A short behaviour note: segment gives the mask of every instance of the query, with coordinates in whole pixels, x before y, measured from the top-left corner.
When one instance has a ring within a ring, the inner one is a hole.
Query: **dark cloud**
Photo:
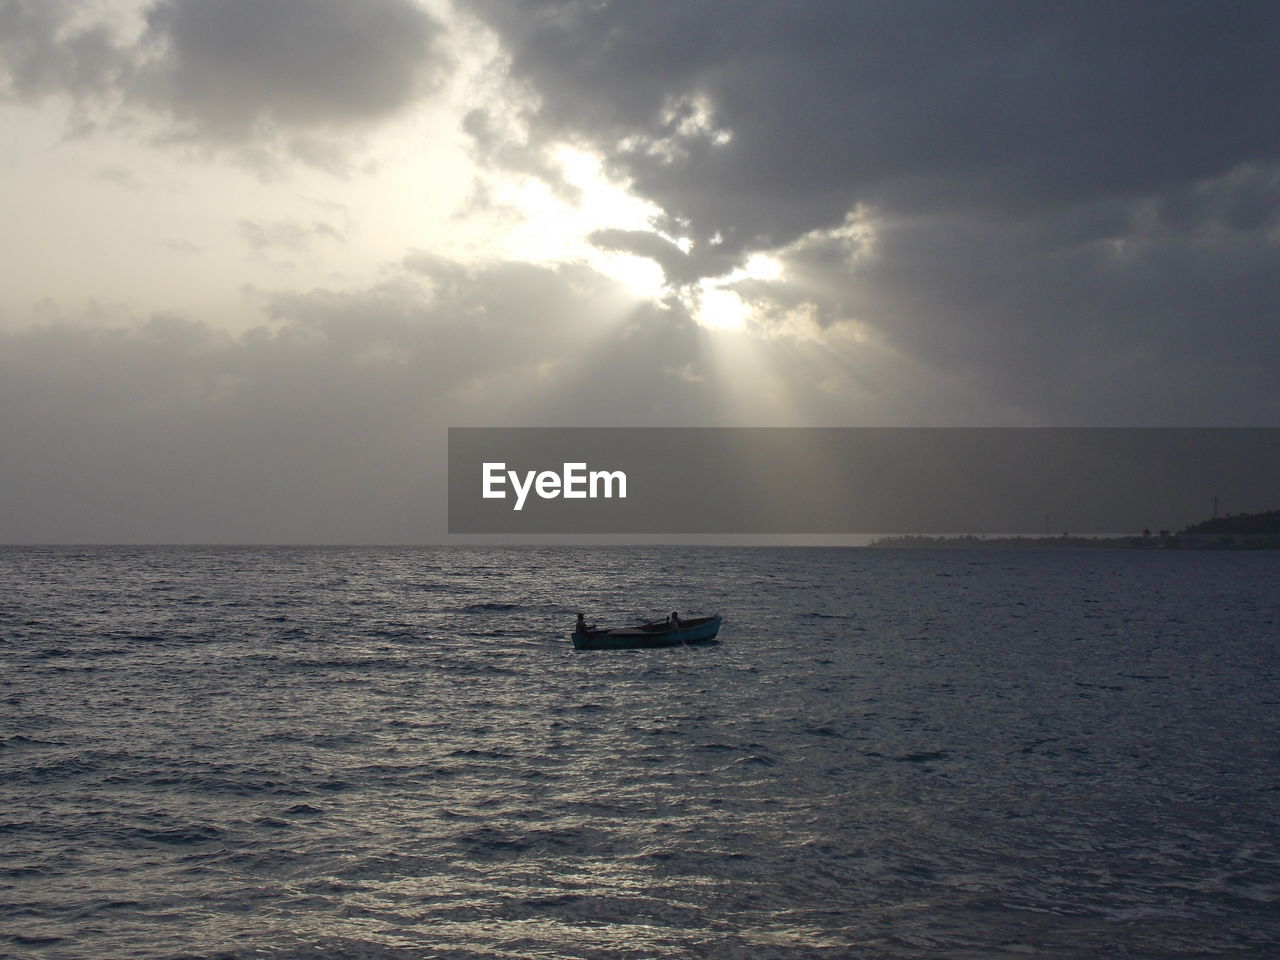
[[[1271,120],[1280,104],[1280,7],[1264,3],[792,3],[735,0],[713,3],[536,0],[518,5],[482,3],[481,11],[509,43],[515,73],[543,96],[533,127],[543,139],[587,139],[669,215],[665,232],[694,237],[693,257],[682,257],[660,238],[604,233],[596,243],[653,257],[676,283],[718,274],[746,250],[787,246],[784,282],[742,281],[734,286],[771,324],[801,306],[820,328],[854,318],[891,349],[953,379],[941,399],[968,383],[972,406],[1048,423],[1267,423],[1280,418],[1280,390],[1268,372],[1280,359],[1273,330],[1280,272],[1280,127]],[[846,214],[857,208],[871,240],[864,247],[837,234]],[[956,408],[943,399],[930,419],[949,420]]]
[[[117,90],[129,81],[134,64],[127,50],[118,44],[110,27],[102,22],[82,22],[78,15],[83,6],[75,0],[0,0],[0,76],[5,82],[5,91],[10,97],[30,101],[54,94],[68,94],[74,97],[98,97],[105,91]]]
[[[1269,371],[1280,362],[1280,342],[1274,336],[1275,304],[1280,302],[1276,249],[1249,232],[1229,236],[1157,230],[1142,238],[1093,240],[1064,245],[1050,223],[970,220],[954,216],[886,224],[879,234],[877,254],[859,265],[841,289],[844,311],[873,320],[895,347],[930,365],[980,384],[985,395],[1018,405],[1037,422],[1090,424],[1233,425],[1273,423],[1280,419],[1280,394]]]
[[[687,253],[671,241],[651,231],[612,229],[606,229],[593,232],[588,239],[599,249],[627,253],[654,260],[661,266],[669,282],[676,284],[687,284],[703,276],[725,274],[735,267],[739,258],[722,254],[713,246],[703,246]]]
[[[99,109],[109,116],[120,107],[145,109],[161,116],[170,132],[185,140],[218,145],[282,145],[293,157],[323,165],[335,165],[343,150],[332,139],[345,132],[362,129],[401,110],[434,88],[448,65],[440,24],[413,0],[157,0],[145,9],[143,37],[127,43],[94,5],[74,0],[0,0],[0,73],[11,97],[30,101],[56,95],[67,97],[79,110]]]
[[[560,136],[569,131],[595,139],[669,214],[689,218],[703,238],[718,232],[731,244],[782,243],[814,227],[836,223],[857,202],[921,210],[952,204],[1031,213],[1055,205],[1156,193],[1280,155],[1280,128],[1271,121],[1280,80],[1280,9],[1266,3],[1134,2],[1080,4],[979,2],[961,4],[874,2],[780,4],[762,1],[625,3],[536,0],[524,4],[485,3],[481,7],[511,45],[515,69],[541,93],[543,129]],[[685,121],[696,97],[705,97],[715,126],[733,131],[726,145]],[[650,148],[673,136],[683,144],[680,153]]]
[[[145,42],[160,47],[160,57],[150,64],[140,87],[149,99],[198,136],[242,140],[266,127],[305,128],[362,124],[384,117],[411,102],[437,77],[445,61],[435,46],[440,26],[413,0],[222,0],[160,0],[147,10]]]

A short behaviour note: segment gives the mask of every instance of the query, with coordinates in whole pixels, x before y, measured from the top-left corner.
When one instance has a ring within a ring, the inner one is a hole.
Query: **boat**
[[[716,639],[723,618],[719,614],[707,617],[684,619],[673,622],[670,618],[633,627],[611,628],[589,628],[584,631],[576,629],[572,636],[573,645],[577,649],[602,650],[650,648],[676,646],[710,642]]]

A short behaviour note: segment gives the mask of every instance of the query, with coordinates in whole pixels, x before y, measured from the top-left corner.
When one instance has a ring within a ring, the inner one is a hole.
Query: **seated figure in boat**
[[[584,614],[580,611],[577,615],[577,619],[576,623],[575,632],[582,634],[586,634],[589,629],[586,624]]]
[[[672,625],[673,629],[677,630],[681,629],[681,626],[678,611],[673,611],[670,616],[669,620]]]

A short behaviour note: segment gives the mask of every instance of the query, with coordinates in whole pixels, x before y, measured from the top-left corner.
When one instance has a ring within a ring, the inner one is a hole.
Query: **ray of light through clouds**
[[[1280,298],[1280,129],[1275,123],[1280,8],[1264,3],[840,3],[500,0],[0,0],[0,166],[5,192],[0,325],[0,540],[424,540],[442,535],[443,429],[452,425],[1266,424],[1280,416],[1276,306]]]

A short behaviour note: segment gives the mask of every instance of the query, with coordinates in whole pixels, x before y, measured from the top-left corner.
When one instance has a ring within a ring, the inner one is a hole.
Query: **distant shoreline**
[[[1256,513],[1244,513],[1213,518],[1191,525],[1176,534],[1164,529],[1154,534],[1148,528],[1139,535],[1123,536],[1071,536],[1068,532],[1055,536],[985,536],[971,535],[949,536],[907,535],[886,537],[870,542],[870,547],[913,548],[1019,548],[1261,550],[1280,549],[1280,509]]]
[[[891,536],[872,541],[871,547],[910,548],[997,548],[1142,549],[1280,550],[1280,509],[1258,513],[1245,513],[1214,518],[1191,525],[1174,534],[1165,529],[1153,534],[1148,528],[1139,535],[1121,536],[1073,536],[1067,533],[1055,536],[981,536],[975,535],[945,536],[913,535]]]
[[[1084,536],[1017,536],[1005,537],[966,535],[952,536],[907,536],[885,537],[872,541],[867,547],[905,549],[957,548],[966,549],[989,549],[1024,548],[1047,549],[1210,550],[1263,550],[1280,549],[1280,535],[1216,535],[1177,534],[1165,536],[1088,537]]]

